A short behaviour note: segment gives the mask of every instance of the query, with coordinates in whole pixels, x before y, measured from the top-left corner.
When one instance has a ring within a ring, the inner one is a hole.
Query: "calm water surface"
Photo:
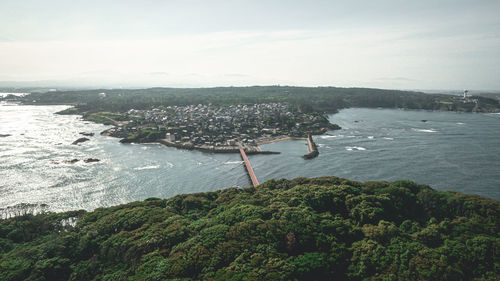
[[[91,209],[155,197],[167,198],[182,193],[209,191],[232,186],[246,186],[250,184],[238,154],[214,154],[174,149],[157,144],[120,144],[117,139],[98,135],[106,126],[82,121],[79,116],[60,116],[52,113],[62,110],[66,106],[24,106],[0,104],[0,134],[10,134],[0,138],[0,209],[21,203],[48,204],[50,210],[59,211],[78,209]],[[312,177],[333,175],[361,181],[408,179],[427,184],[439,190],[453,190],[500,199],[500,114],[465,114],[438,112],[363,109],[347,109],[329,117],[332,122],[343,126],[342,130],[315,137],[320,153],[318,158],[304,161],[300,156],[308,151],[304,141],[289,141],[265,145],[264,149],[280,151],[280,155],[254,155],[249,158],[260,182],[273,178],[292,178],[300,176]],[[73,141],[82,136],[78,132],[92,132],[96,134],[89,141],[78,145],[70,145]],[[97,158],[102,160],[96,163],[84,163],[81,159]],[[64,162],[73,159],[81,160],[72,165]]]

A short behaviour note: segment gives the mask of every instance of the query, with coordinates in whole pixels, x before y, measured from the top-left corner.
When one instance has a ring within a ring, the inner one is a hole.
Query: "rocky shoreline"
[[[121,143],[159,143],[171,147],[180,148],[178,149],[195,150],[211,153],[239,153],[239,145],[229,146],[219,146],[217,147],[205,145],[196,145],[172,142],[167,139],[145,140],[147,141],[139,140],[131,140],[127,138],[127,135],[118,135],[111,133],[109,129],[100,133],[104,136],[119,138]],[[280,154],[280,152],[262,150],[258,146],[289,140],[304,140],[308,141],[308,147],[309,145],[308,137],[278,136],[266,136],[256,139],[257,146],[245,144],[243,146],[246,153],[250,155],[255,154]],[[311,159],[317,156],[319,154],[313,140],[312,142],[315,148],[303,156],[304,159]],[[324,128],[317,132],[318,135],[326,133],[328,129]]]
[[[103,136],[107,136],[111,137],[120,138],[120,143],[159,143],[167,146],[181,149],[192,150],[196,150],[204,152],[213,153],[239,153],[239,146],[217,146],[219,147],[210,146],[188,145],[190,144],[172,142],[167,139],[160,139],[143,141],[141,140],[133,140],[127,139],[125,135],[117,136],[109,133],[109,130],[106,130],[100,133]],[[262,150],[257,146],[243,145],[244,150],[248,154],[280,154],[280,152],[268,151]],[[258,142],[259,145],[281,141],[293,139],[302,139],[304,138],[285,137],[281,136],[281,137],[269,139],[264,141]]]
[[[139,134],[135,133],[135,136],[131,136],[130,132],[120,129],[125,125],[120,123],[115,126],[105,130],[100,133],[103,136],[108,136],[120,139],[119,143],[159,143],[171,147],[189,150],[196,150],[209,153],[240,153],[238,148],[242,147],[247,154],[280,154],[280,152],[262,150],[259,146],[262,145],[289,140],[306,140],[310,151],[302,157],[305,159],[311,159],[317,156],[319,153],[310,135],[320,135],[324,134],[329,130],[338,130],[342,128],[335,124],[328,124],[328,126],[318,128],[309,132],[308,137],[283,135],[264,135],[256,139],[251,143],[239,142],[237,141],[230,145],[196,144],[189,142],[174,141],[170,139],[160,136],[161,132],[158,130],[154,131],[155,134]],[[313,145],[310,145],[311,141]]]

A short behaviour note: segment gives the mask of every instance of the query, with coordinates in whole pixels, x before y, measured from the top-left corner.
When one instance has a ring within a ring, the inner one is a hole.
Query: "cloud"
[[[158,71],[156,72],[151,72],[147,73],[148,75],[157,76],[166,76],[171,75],[167,72]]]
[[[406,82],[414,82],[419,80],[415,79],[404,77],[380,77],[373,80],[378,81],[389,81]]]
[[[238,77],[236,78],[243,77],[249,77],[249,75],[237,73],[226,73],[228,74],[223,74],[223,76],[228,77]]]
[[[365,27],[337,30],[306,30],[230,32],[219,32],[199,34],[183,34],[160,39],[56,41],[0,42],[0,80],[75,80],[83,78],[89,83],[93,81],[100,85],[121,85],[126,83],[141,86],[197,85],[204,86],[274,84],[314,86],[365,86],[409,88],[478,88],[482,85],[489,85],[481,88],[500,88],[499,76],[500,52],[497,47],[500,39],[490,38],[467,42],[468,35],[441,38],[437,37],[421,39],[412,35],[426,32],[425,28],[412,30],[396,27],[380,30],[376,27]],[[480,66],[479,70],[469,69],[470,65]]]

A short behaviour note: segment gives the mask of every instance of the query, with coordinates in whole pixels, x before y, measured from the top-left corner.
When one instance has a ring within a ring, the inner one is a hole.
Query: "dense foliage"
[[[182,195],[164,200],[154,198],[109,208],[98,209],[92,212],[76,211],[56,214],[26,215],[0,221],[0,280],[189,280],[193,279],[216,280],[498,280],[500,276],[500,202],[482,197],[454,192],[438,192],[426,186],[407,181],[361,183],[334,177],[312,179],[272,180],[257,187],[233,188],[212,192]],[[75,227],[64,223],[72,218],[79,218]]]
[[[459,102],[450,102],[452,96],[447,95],[427,94],[419,92],[363,88],[313,87],[264,86],[256,86],[252,87],[226,87],[204,88],[162,88],[140,89],[113,89],[60,91],[41,93],[34,93],[21,99],[28,104],[75,104],[78,110],[74,113],[111,111],[112,112],[122,112],[131,109],[148,109],[154,107],[173,105],[209,104],[220,105],[266,103],[273,102],[287,102],[303,112],[334,112],[339,109],[350,107],[374,107],[420,109],[437,110],[470,111],[477,109],[475,104],[466,104]],[[498,100],[482,97],[477,97],[480,110],[491,110],[500,109]],[[102,91],[106,93],[105,97],[101,96]]]

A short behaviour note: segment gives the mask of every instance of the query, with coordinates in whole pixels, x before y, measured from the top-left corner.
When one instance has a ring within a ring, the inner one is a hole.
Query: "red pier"
[[[252,167],[250,163],[244,150],[240,147],[239,149],[242,159],[244,162],[246,169],[251,181],[253,186],[255,187],[259,185],[259,183],[256,177]]]

